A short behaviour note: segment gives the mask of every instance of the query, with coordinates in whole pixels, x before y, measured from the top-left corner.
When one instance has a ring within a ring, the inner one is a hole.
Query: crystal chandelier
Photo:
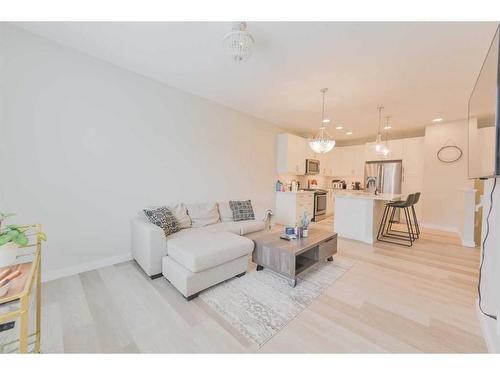
[[[247,26],[246,22],[234,22],[232,31],[227,34],[224,38],[224,42],[227,49],[231,55],[233,60],[237,62],[240,62],[248,60],[252,53],[253,48],[254,44],[254,40],[252,36],[246,31]]]
[[[383,154],[384,146],[384,144],[382,140],[381,127],[381,118],[382,110],[385,108],[382,106],[377,107],[377,108],[379,115],[378,131],[377,136],[375,142],[372,146],[376,154],[381,155]]]
[[[326,130],[324,114],[325,102],[325,95],[328,90],[326,87],[320,90],[323,96],[322,117],[321,127],[320,125],[319,131],[315,138],[311,139],[309,143],[310,148],[316,153],[327,153],[333,149],[335,145],[335,141],[329,134]]]

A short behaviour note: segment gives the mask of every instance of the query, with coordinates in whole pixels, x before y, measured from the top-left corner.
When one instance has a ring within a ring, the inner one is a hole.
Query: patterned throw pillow
[[[254,220],[255,218],[253,208],[250,199],[245,201],[229,201],[229,204],[233,213],[233,221]]]
[[[164,230],[166,236],[177,232],[181,230],[179,223],[173,214],[171,210],[166,207],[162,206],[154,209],[145,209],[143,210],[146,216],[150,222],[160,227]]]

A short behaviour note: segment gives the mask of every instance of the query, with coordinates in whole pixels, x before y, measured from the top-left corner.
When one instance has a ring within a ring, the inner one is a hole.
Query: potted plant
[[[0,267],[8,266],[14,263],[16,259],[19,246],[26,246],[29,242],[29,241],[25,233],[29,228],[29,226],[7,225],[4,230],[2,223],[6,218],[14,215],[15,214],[0,213]],[[37,235],[39,240],[46,240],[46,236],[45,233],[38,233]]]

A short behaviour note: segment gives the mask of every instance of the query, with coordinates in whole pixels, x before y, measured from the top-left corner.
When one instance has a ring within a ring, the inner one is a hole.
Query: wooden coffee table
[[[281,227],[279,230],[257,232],[246,236],[254,241],[255,245],[252,258],[253,262],[257,264],[257,271],[268,268],[288,279],[291,286],[295,288],[297,275],[321,261],[327,260],[332,262],[334,254],[337,252],[337,233],[319,229],[309,228],[309,237],[288,241],[280,238],[284,231]]]

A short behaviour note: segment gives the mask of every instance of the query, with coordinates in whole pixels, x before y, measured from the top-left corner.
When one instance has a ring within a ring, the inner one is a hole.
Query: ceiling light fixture
[[[384,147],[384,143],[382,141],[381,127],[381,123],[382,111],[385,108],[382,106],[377,107],[377,108],[379,115],[379,117],[378,130],[375,142],[372,146],[375,152],[375,153],[380,155],[382,152]]]
[[[322,123],[330,123],[330,119],[324,119],[323,118]]]
[[[343,126],[337,126],[336,129],[338,130],[342,130],[343,128]]]
[[[391,127],[389,124],[389,122],[390,116],[386,116],[386,125],[384,128],[386,131],[386,138],[385,143],[382,148],[381,153],[383,157],[383,158],[387,158],[390,156],[391,152],[391,151],[388,145],[388,129],[392,128]]]
[[[246,31],[247,27],[246,22],[234,22],[233,25],[232,31],[225,35],[224,40],[227,49],[235,62],[240,62],[248,60],[252,54],[253,48],[255,42],[252,36]]]
[[[322,122],[318,133],[315,138],[310,140],[309,143],[310,148],[316,153],[327,153],[333,149],[335,145],[335,141],[329,134],[326,130],[326,126],[324,126],[325,120],[324,116],[325,100],[325,95],[328,90],[327,88],[323,88],[319,91],[323,94],[322,117]]]
[[[432,120],[434,123],[435,123],[443,121],[443,119],[439,117]]]
[[[351,135],[354,133],[350,131],[345,133],[347,134],[345,135]]]

